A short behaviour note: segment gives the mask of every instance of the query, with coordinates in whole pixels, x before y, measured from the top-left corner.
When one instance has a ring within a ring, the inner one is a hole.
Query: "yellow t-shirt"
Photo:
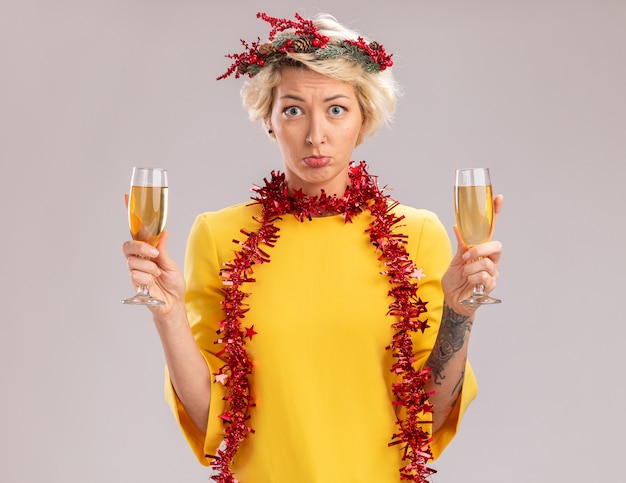
[[[251,410],[250,426],[255,430],[239,448],[232,470],[241,483],[399,482],[400,446],[387,446],[397,429],[392,390],[391,353],[386,348],[392,340],[392,318],[386,314],[391,303],[389,278],[379,273],[385,269],[366,232],[372,217],[366,211],[347,224],[341,215],[299,221],[290,214],[275,223],[280,229],[276,247],[267,248],[271,261],[254,267],[254,283],[244,284],[250,309],[241,323],[257,332],[246,345],[254,367],[250,382],[256,407]],[[252,217],[260,215],[260,205],[241,204],[215,212],[205,213],[196,218],[189,237],[185,265],[187,311],[196,341],[214,375],[224,363],[215,354],[218,322],[224,318],[220,305],[223,295],[220,272],[223,263],[230,261],[238,247],[232,239],[243,240],[242,228],[253,232],[259,225]],[[418,296],[427,303],[430,328],[413,336],[417,367],[422,367],[433,347],[441,317],[443,298],[440,281],[451,260],[451,245],[444,227],[433,213],[399,205],[394,211],[405,216],[395,231],[407,235],[407,252],[425,275],[418,284]],[[166,397],[189,444],[201,463],[208,466],[222,439],[223,385],[214,381],[206,437],[187,416],[170,383],[166,379]],[[468,363],[461,397],[444,427],[435,434],[432,449],[435,459],[454,436],[464,412],[478,391],[472,370]]]

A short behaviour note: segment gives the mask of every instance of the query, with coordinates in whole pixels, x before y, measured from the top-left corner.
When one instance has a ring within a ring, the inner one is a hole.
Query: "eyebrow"
[[[327,98],[323,99],[323,102],[330,102],[339,99],[350,99],[349,96],[342,94],[336,94],[338,95],[331,96]],[[280,99],[290,99],[302,102],[306,102],[305,99],[293,94],[285,94],[280,97]]]

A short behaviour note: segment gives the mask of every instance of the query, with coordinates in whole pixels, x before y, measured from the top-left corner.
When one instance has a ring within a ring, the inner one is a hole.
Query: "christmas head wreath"
[[[263,12],[258,12],[257,16],[270,24],[271,28],[267,43],[261,43],[260,38],[250,43],[242,39],[241,43],[245,48],[244,52],[225,55],[234,61],[226,72],[216,79],[220,80],[234,74],[236,79],[243,75],[252,77],[260,72],[264,66],[284,59],[290,53],[314,53],[318,59],[328,59],[343,58],[351,60],[361,65],[366,72],[375,73],[382,71],[393,65],[392,56],[386,53],[382,45],[374,41],[368,42],[359,35],[356,40],[344,39],[331,39],[318,31],[314,20],[304,18],[299,14],[295,13],[296,20],[272,17]]]

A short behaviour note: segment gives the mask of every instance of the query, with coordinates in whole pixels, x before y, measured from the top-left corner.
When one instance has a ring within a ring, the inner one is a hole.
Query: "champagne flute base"
[[[139,305],[158,306],[166,304],[162,301],[149,296],[135,295],[135,296],[122,300],[122,304],[133,305]]]
[[[475,306],[484,305],[497,304],[501,303],[501,300],[487,295],[481,295],[477,294],[465,299],[459,301],[459,304],[464,305]]]

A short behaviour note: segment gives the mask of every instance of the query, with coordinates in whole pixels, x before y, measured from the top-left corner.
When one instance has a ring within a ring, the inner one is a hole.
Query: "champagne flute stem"
[[[473,291],[473,295],[476,296],[480,296],[484,295],[484,285],[482,284],[476,284],[474,287]]]

